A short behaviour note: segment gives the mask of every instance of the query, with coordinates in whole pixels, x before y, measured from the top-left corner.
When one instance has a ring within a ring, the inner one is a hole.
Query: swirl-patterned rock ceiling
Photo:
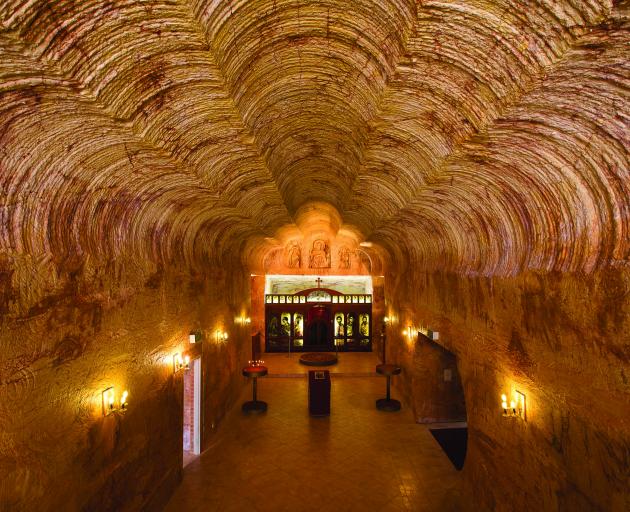
[[[241,253],[248,242],[267,239],[292,221],[297,209],[311,201],[327,202],[366,239],[385,248],[397,263],[483,274],[510,275],[526,269],[589,271],[630,257],[630,175],[628,170],[630,65],[628,59],[630,20],[628,2],[539,0],[534,1],[278,0],[84,0],[3,0],[0,11],[0,251],[11,253],[93,254],[107,258],[127,253],[159,260],[205,261]]]

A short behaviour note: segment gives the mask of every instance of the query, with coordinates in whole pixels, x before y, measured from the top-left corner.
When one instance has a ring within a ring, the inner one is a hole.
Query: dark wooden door
[[[307,325],[305,341],[305,345],[308,347],[317,347],[321,349],[328,346],[330,343],[331,336],[330,327],[330,308],[326,306],[319,305],[310,307],[307,313]]]
[[[310,323],[308,330],[308,334],[305,341],[305,344],[310,347],[321,347],[328,346],[329,342],[329,329],[326,321],[320,319],[316,319]]]

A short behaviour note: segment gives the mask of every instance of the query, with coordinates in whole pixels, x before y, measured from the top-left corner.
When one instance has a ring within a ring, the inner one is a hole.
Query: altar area
[[[311,277],[268,276],[264,297],[264,318],[265,352],[368,352],[372,351],[373,311],[373,297],[370,276],[327,277],[315,279]]]
[[[339,355],[337,364],[324,368],[330,372],[333,377],[362,377],[377,376],[375,369],[376,365],[379,364],[377,353],[373,352],[359,352],[355,353],[345,353]],[[305,366],[299,363],[300,353],[267,353],[262,356],[268,369],[268,377],[306,378],[308,371],[317,368]]]

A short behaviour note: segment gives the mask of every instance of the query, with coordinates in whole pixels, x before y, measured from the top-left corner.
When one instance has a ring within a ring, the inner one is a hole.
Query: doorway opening
[[[415,380],[414,387],[419,390],[415,397],[414,406],[418,423],[429,423],[429,429],[432,435],[446,454],[456,469],[461,470],[465,462],[468,435],[466,417],[466,409],[464,392],[456,355],[431,339],[419,333],[419,345],[415,357],[419,358],[423,371]]]
[[[183,381],[183,463],[184,467],[193,460],[200,454],[201,444],[200,434],[201,416],[201,361],[199,357],[191,361],[189,370],[184,372]]]

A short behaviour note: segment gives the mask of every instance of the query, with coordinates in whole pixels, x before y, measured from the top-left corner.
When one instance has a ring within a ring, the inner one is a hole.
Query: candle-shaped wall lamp
[[[113,387],[109,387],[102,392],[102,401],[103,415],[107,416],[112,413],[115,409],[114,400],[115,400],[114,389]]]
[[[515,390],[509,400],[506,394],[501,394],[501,404],[504,417],[519,417],[524,420],[526,420],[526,398],[524,394],[516,390]]]
[[[124,390],[120,401],[120,408],[123,412],[124,411],[127,409],[128,403],[128,395],[129,395],[127,390]]]
[[[516,413],[521,419],[526,420],[526,398],[524,394],[516,390],[514,392],[514,396],[516,404],[516,408],[515,409]]]
[[[117,411],[121,412],[125,412],[127,408],[128,404],[128,398],[129,394],[127,390],[124,390],[119,401],[116,400],[116,396],[114,387],[109,387],[102,392],[102,407],[103,415],[108,416],[113,413]]]
[[[173,356],[173,364],[174,372],[176,373],[181,370],[190,370],[190,356],[187,355],[183,356],[178,353]]]

